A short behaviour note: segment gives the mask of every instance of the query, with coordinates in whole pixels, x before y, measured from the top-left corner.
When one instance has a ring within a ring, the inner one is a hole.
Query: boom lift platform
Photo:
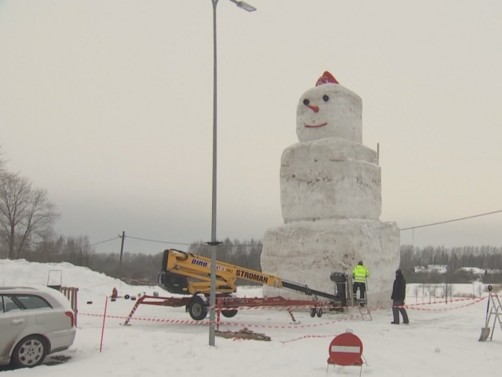
[[[367,297],[368,291],[366,291],[366,298],[361,300],[354,296],[353,291],[353,281],[351,276],[347,276],[346,274],[337,272],[333,272],[330,276],[330,280],[334,282],[334,290],[337,294],[342,303],[343,306],[346,306],[347,301],[351,303],[351,306],[357,306],[360,314],[363,321],[372,321],[372,316],[370,310],[367,304]]]
[[[301,306],[310,307],[310,316],[322,317],[323,309],[344,311],[345,301],[339,294],[333,294],[312,289],[306,285],[286,280],[276,276],[249,269],[223,262],[217,260],[216,271],[216,297],[221,304],[221,314],[228,318],[234,317],[238,312],[237,307],[276,306]],[[158,276],[158,285],[163,289],[171,293],[184,295],[190,297],[160,297],[144,296],[139,298],[126,323],[129,321],[137,307],[142,304],[178,307],[184,306],[193,320],[201,320],[206,318],[209,306],[211,259],[174,249],[169,249],[164,251],[161,271]],[[304,300],[288,300],[282,297],[258,298],[241,298],[231,295],[237,291],[236,282],[237,278],[283,289],[287,289],[302,293],[312,297],[312,301]],[[325,298],[329,300],[319,301],[318,297]]]

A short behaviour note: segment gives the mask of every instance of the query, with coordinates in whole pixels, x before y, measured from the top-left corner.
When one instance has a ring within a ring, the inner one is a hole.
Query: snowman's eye
[[[308,106],[310,102],[309,101],[308,99],[304,99],[303,104],[307,106]]]
[[[329,96],[325,95],[324,94],[323,99],[326,103],[329,99]]]

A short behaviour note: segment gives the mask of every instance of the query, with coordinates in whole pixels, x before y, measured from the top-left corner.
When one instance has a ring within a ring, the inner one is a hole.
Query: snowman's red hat
[[[327,71],[325,71],[321,77],[318,80],[316,84],[316,86],[317,86],[330,83],[333,84],[339,84],[339,82],[335,79],[333,75]]]

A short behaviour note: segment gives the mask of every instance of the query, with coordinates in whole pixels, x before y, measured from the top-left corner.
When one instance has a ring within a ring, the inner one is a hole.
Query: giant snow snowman
[[[370,305],[389,306],[395,272],[399,264],[400,232],[395,222],[380,222],[381,208],[381,174],[376,152],[362,144],[362,100],[358,95],[340,85],[329,72],[325,72],[313,88],[303,94],[298,102],[296,130],[299,142],[285,149],[281,157],[280,181],[281,207],[284,225],[267,230],[264,236],[261,265],[264,272],[280,276],[284,279],[305,284],[313,289],[334,293],[334,283],[329,279],[332,272],[351,274],[353,268],[361,260],[371,273],[367,286],[367,299]],[[268,296],[279,295],[291,298],[306,298],[301,294],[266,286],[263,294]]]

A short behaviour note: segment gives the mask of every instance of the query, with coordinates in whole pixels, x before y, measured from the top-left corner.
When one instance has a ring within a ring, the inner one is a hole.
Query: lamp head
[[[234,3],[238,6],[238,7],[243,9],[249,12],[252,12],[257,10],[257,9],[244,1],[234,0],[229,0]]]

